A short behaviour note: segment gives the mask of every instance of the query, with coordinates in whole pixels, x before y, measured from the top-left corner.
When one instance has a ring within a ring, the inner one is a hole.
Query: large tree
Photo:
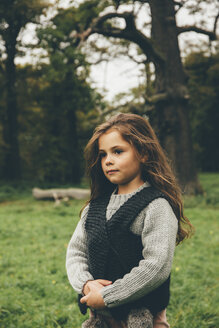
[[[0,27],[1,49],[5,49],[4,54],[2,57],[5,78],[6,100],[6,106],[3,117],[5,121],[3,125],[4,129],[3,133],[5,149],[4,170],[4,177],[7,179],[19,179],[21,174],[20,165],[20,157],[18,137],[18,110],[16,92],[16,73],[15,58],[19,50],[18,43],[18,36],[27,23],[33,22],[37,22],[44,9],[48,7],[48,1],[40,0],[31,1],[27,0],[0,0]]]
[[[78,9],[78,25],[74,36],[83,41],[87,39],[93,34],[99,34],[107,37],[125,40],[138,46],[146,57],[148,63],[153,63],[155,70],[155,93],[150,99],[150,108],[154,108],[153,113],[151,116],[153,126],[157,130],[161,143],[167,152],[175,167],[176,173],[182,188],[189,193],[196,193],[202,191],[198,181],[196,168],[193,151],[189,119],[189,103],[188,101],[189,95],[187,87],[187,78],[183,68],[178,41],[178,36],[182,33],[191,31],[203,34],[208,36],[210,40],[216,40],[216,29],[218,14],[216,14],[215,20],[211,31],[197,26],[177,26],[176,21],[176,12],[185,6],[190,5],[190,1],[156,0],[110,1],[102,1],[91,0],[82,2]],[[145,9],[145,24],[150,30],[150,34],[138,28],[138,15],[143,13],[143,9]],[[200,8],[204,2],[206,6],[211,1],[203,1],[199,0],[197,2],[197,8],[192,8],[194,12]]]
[[[192,53],[186,58],[184,66],[189,76],[189,81],[188,86],[190,93],[190,104],[191,106],[190,115],[195,153],[198,166],[202,171],[213,172],[219,171],[219,146],[218,148],[219,132],[218,126],[219,118],[219,53],[210,55],[200,52]]]

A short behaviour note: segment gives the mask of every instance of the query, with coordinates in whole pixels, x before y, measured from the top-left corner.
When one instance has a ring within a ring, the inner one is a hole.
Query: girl
[[[84,315],[88,306],[91,310],[91,318],[84,322],[83,327],[110,327],[117,328],[126,327],[131,328],[146,327],[155,328],[169,327],[166,318],[166,310],[169,300],[170,275],[175,246],[191,233],[192,225],[184,215],[180,192],[167,160],[154,132],[146,119],[134,114],[119,114],[97,127],[85,150],[86,157],[91,186],[91,196],[87,206],[83,210],[81,218],[68,246],[66,265],[69,280],[73,288],[79,295],[79,303],[81,311]]]

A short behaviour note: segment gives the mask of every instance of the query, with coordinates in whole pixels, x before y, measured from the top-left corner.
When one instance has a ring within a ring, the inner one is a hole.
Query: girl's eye
[[[115,154],[121,154],[123,151],[119,149],[116,149],[115,152]]]
[[[100,153],[99,156],[101,158],[103,158],[107,155],[104,153]]]

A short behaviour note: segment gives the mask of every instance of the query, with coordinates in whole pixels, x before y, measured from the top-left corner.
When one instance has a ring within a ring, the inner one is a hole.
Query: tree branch
[[[219,18],[219,12],[215,18],[213,30],[213,33],[216,35],[217,22]]]
[[[109,59],[105,58],[99,58],[98,60],[94,61],[89,61],[89,64],[93,65],[97,65],[103,62],[109,62]]]
[[[206,35],[210,38],[211,41],[216,40],[216,34],[213,30],[213,33],[212,31],[208,31],[204,29],[194,26],[181,26],[183,27],[179,27],[177,28],[178,34],[178,35],[182,33],[189,32],[193,31],[194,32]]]
[[[147,59],[140,61],[136,60],[132,55],[128,53],[127,56],[133,61],[137,64],[139,65],[141,64],[145,64],[149,61]]]
[[[135,16],[130,12],[118,13],[114,12],[112,13],[108,13],[95,19],[91,25],[90,28],[85,31],[79,35],[82,41],[85,41],[90,35],[95,33],[103,35],[107,37],[120,38],[136,43],[142,50],[146,54],[148,59],[154,62],[163,62],[164,60],[162,57],[154,48],[150,38],[146,37],[143,33],[136,28],[135,21]],[[108,20],[114,18],[124,18],[126,25],[124,29],[119,28],[115,27],[105,27],[103,24]]]
[[[130,15],[131,14],[130,12],[126,12],[122,13],[112,12],[114,13],[110,13],[100,16],[95,20],[94,21],[94,25],[98,26],[96,27],[102,26],[102,25],[106,20],[114,18],[122,18],[126,20]]]
[[[175,10],[175,14],[176,13],[182,8],[183,8],[186,3],[186,0],[180,0],[182,1],[177,2],[179,1],[173,1],[175,6],[178,6],[178,9]]]
[[[149,3],[149,0],[135,0],[132,2],[138,2],[139,4],[139,2],[143,4],[148,3]]]

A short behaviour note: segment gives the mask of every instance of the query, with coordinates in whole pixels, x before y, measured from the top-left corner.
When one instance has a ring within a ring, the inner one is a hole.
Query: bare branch
[[[187,25],[189,26],[185,26],[179,27],[177,28],[178,34],[178,35],[185,32],[191,32],[191,31],[202,34],[207,35],[210,39],[211,41],[216,40],[216,36],[215,32],[209,31],[206,30],[195,26],[191,26]]]
[[[139,61],[141,60],[138,60],[129,53],[129,50],[127,56],[133,61],[137,64],[140,65],[140,64],[144,64],[148,63],[148,62],[147,58],[143,60]]]
[[[132,12],[128,12],[120,13],[112,12],[114,13],[108,13],[95,19],[91,25],[89,29],[88,29],[82,33],[77,35],[84,42],[90,35],[95,33],[103,35],[107,37],[120,38],[136,43],[142,50],[147,56],[149,60],[154,61],[160,62],[165,60],[161,56],[154,48],[150,38],[146,37],[143,33],[136,28],[135,21],[135,17]],[[103,25],[106,21],[113,18],[124,18],[126,25],[124,29],[119,28],[115,27],[107,27]]]
[[[89,61],[89,64],[93,65],[97,65],[103,62],[109,62],[109,59],[103,58],[99,58],[98,60],[94,61]]]
[[[219,12],[215,18],[214,24],[213,31],[215,34],[216,35],[217,22],[219,18]]]
[[[148,62],[146,58],[146,60],[139,61],[134,58],[131,54],[126,55],[133,61],[137,64],[139,65],[142,64],[146,64]]]
[[[121,38],[122,38],[135,43],[140,47],[145,54],[147,54],[148,59],[152,61],[162,61],[164,60],[153,48],[152,44],[148,38],[143,34],[139,31],[137,29],[133,31],[125,29],[124,30],[115,28],[109,28],[111,29],[103,28],[100,29],[94,28],[92,33],[96,33],[101,34],[108,37]]]
[[[93,27],[92,30],[92,34],[97,33],[97,34],[101,34],[108,37],[121,38],[128,39],[129,33],[128,33],[124,30],[117,28],[101,28]]]
[[[126,19],[126,13],[123,14],[114,12],[113,13],[109,13],[102,16],[97,17],[99,18],[94,19],[90,27],[82,32],[83,33],[76,33],[78,34],[73,36],[79,38],[80,38],[81,42],[83,42],[87,40],[91,34],[98,33],[98,34],[102,34],[106,36],[110,36],[112,35],[106,35],[100,32],[102,28],[102,25],[106,20],[114,18],[122,18]],[[119,35],[120,31],[124,31],[123,30],[115,28],[112,30],[114,30],[113,33],[118,34],[118,37],[120,37]],[[81,44],[80,42],[80,44],[79,47]],[[129,12],[128,14],[130,14]],[[106,33],[107,34],[107,30]],[[115,35],[114,37],[116,37]],[[123,37],[122,35],[121,37]]]
[[[98,17],[94,22],[94,26],[95,25],[98,27],[102,25],[106,20],[114,18],[122,18],[126,20],[127,20],[127,19],[131,14],[130,12],[126,12],[122,13],[112,12],[114,13],[109,13]]]
[[[134,0],[134,2],[138,2],[139,4],[139,2],[143,4],[149,3],[149,0]]]
[[[175,1],[174,0],[174,5],[179,7],[176,9],[175,8],[175,13],[178,13],[179,10],[184,7],[184,6],[186,2],[186,1],[183,0],[179,2]]]

